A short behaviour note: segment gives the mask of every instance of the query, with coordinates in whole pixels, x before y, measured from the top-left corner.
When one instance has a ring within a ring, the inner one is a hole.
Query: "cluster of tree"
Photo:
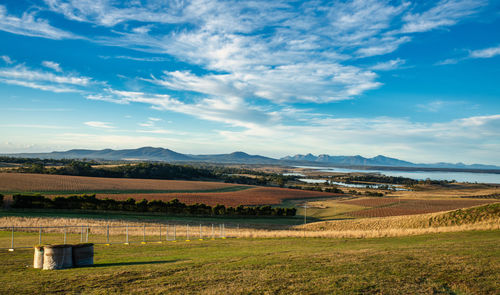
[[[71,163],[74,160],[66,159],[57,159],[59,160],[51,159],[29,158],[20,158],[14,157],[0,156],[0,162],[6,163],[25,164],[29,165],[33,164],[52,165],[62,165]]]
[[[3,206],[4,195],[2,194],[0,194],[0,208],[4,207]]]
[[[346,176],[335,179],[347,183],[364,182],[368,182],[368,183],[372,182],[381,183],[392,184],[405,185],[409,185],[409,186],[417,184],[419,180],[415,180],[410,178],[390,176],[381,175],[377,175],[367,174],[369,175],[351,176]]]
[[[350,176],[343,176],[334,178],[337,181],[341,181],[347,183],[365,182],[369,183],[372,182],[381,183],[402,185],[411,186],[418,184],[436,184],[440,185],[445,184],[457,182],[453,180],[452,181],[442,180],[433,180],[429,179],[423,180],[417,180],[409,178],[403,177],[392,176],[380,175],[366,174],[368,175]]]
[[[367,196],[379,197],[383,197],[384,195],[383,193],[379,192],[366,191],[363,193]]]
[[[383,197],[384,195],[384,194],[380,192],[366,191],[364,193],[359,191],[354,190],[350,190],[347,192],[351,195],[363,195],[363,194],[367,196],[376,197]]]
[[[216,176],[211,171],[201,168],[197,168],[187,165],[175,165],[164,163],[145,163],[122,165],[111,167],[106,167],[92,166],[91,162],[72,161],[62,167],[46,167],[39,163],[35,163],[29,166],[22,167],[18,168],[18,172],[31,173],[38,173],[81,176],[106,177],[123,178],[136,178],[159,179],[190,179],[213,178]]]
[[[176,199],[166,202],[159,200],[148,201],[144,199],[138,202],[132,198],[122,201],[107,198],[105,199],[99,199],[94,195],[78,195],[66,197],[57,197],[53,199],[38,195],[14,194],[11,208],[29,208],[52,209],[69,209],[92,210],[118,211],[141,212],[156,212],[168,214],[204,216],[274,216],[278,217],[289,216],[295,216],[296,212],[296,208],[273,208],[270,206],[260,206],[252,207],[248,206],[226,207],[223,205],[217,205],[213,207],[205,204],[198,204],[188,205]]]

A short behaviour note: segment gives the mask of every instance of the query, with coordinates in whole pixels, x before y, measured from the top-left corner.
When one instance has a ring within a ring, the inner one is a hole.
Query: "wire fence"
[[[26,227],[13,226],[9,227],[0,227],[0,231],[2,238],[0,238],[0,249],[12,251],[23,248],[31,248],[36,245],[49,244],[68,244],[85,243],[104,244],[108,245],[115,244],[149,243],[158,242],[225,239],[227,238],[226,231],[229,229],[232,234],[239,230],[239,225],[233,226],[222,223],[220,224],[172,224],[152,225],[148,224],[138,225],[78,225]]]

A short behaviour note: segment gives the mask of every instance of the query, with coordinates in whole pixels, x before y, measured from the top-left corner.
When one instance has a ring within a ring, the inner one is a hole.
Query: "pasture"
[[[1,251],[0,294],[45,294],[49,293],[84,294],[184,294],[188,293],[207,294],[416,294],[496,294],[500,288],[498,277],[500,273],[500,230],[490,231],[475,231],[414,236],[370,239],[292,238],[266,239],[234,239],[169,243],[96,246],[95,266],[55,271],[44,271],[32,269],[33,249],[17,250],[13,252]],[[0,239],[9,239],[9,233],[0,233]]]

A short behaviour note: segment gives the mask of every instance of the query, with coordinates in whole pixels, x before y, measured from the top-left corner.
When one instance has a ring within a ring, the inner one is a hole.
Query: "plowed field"
[[[462,199],[445,199],[439,200],[411,199],[383,198],[366,198],[343,201],[340,202],[344,203],[365,206],[370,208],[352,212],[348,214],[356,217],[380,217],[393,216],[410,215],[436,212],[460,209],[494,202],[499,200]]]
[[[57,175],[37,174],[7,173],[0,173],[0,192],[58,192],[79,193],[105,191],[115,193],[130,191],[200,191],[226,189],[233,187],[242,187],[242,185],[228,184],[220,182],[189,181],[167,180],[141,179],[115,178],[86,177]]]
[[[337,194],[300,190],[270,187],[257,187],[216,182],[190,181],[162,180],[140,179],[106,178],[34,174],[0,173],[0,192],[8,193],[21,192],[38,192],[46,196],[56,196],[89,193],[96,193],[98,198],[110,198],[121,200],[132,198],[136,199],[159,200],[169,201],[175,198],[187,204],[202,203],[210,205],[222,204],[227,206],[279,204],[283,199],[299,199],[334,196]]]
[[[310,191],[269,187],[257,187],[244,190],[230,192],[208,193],[172,193],[164,194],[160,193],[156,194],[98,194],[98,198],[110,198],[123,200],[129,198],[153,200],[160,200],[169,201],[175,198],[187,204],[202,203],[210,205],[223,204],[227,206],[250,205],[267,205],[278,204],[285,199],[301,199],[334,196],[337,194]]]

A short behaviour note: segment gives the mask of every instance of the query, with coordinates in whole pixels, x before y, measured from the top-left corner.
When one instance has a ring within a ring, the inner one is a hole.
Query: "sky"
[[[418,163],[449,162],[478,163],[500,165],[500,1],[472,0],[412,1],[232,1],[196,0],[192,1],[30,0],[2,0],[0,4],[0,153],[61,151],[76,148],[119,149],[149,146],[168,148],[181,153],[198,154],[225,153],[239,151],[273,157],[310,153],[314,154],[375,156],[380,154]]]

